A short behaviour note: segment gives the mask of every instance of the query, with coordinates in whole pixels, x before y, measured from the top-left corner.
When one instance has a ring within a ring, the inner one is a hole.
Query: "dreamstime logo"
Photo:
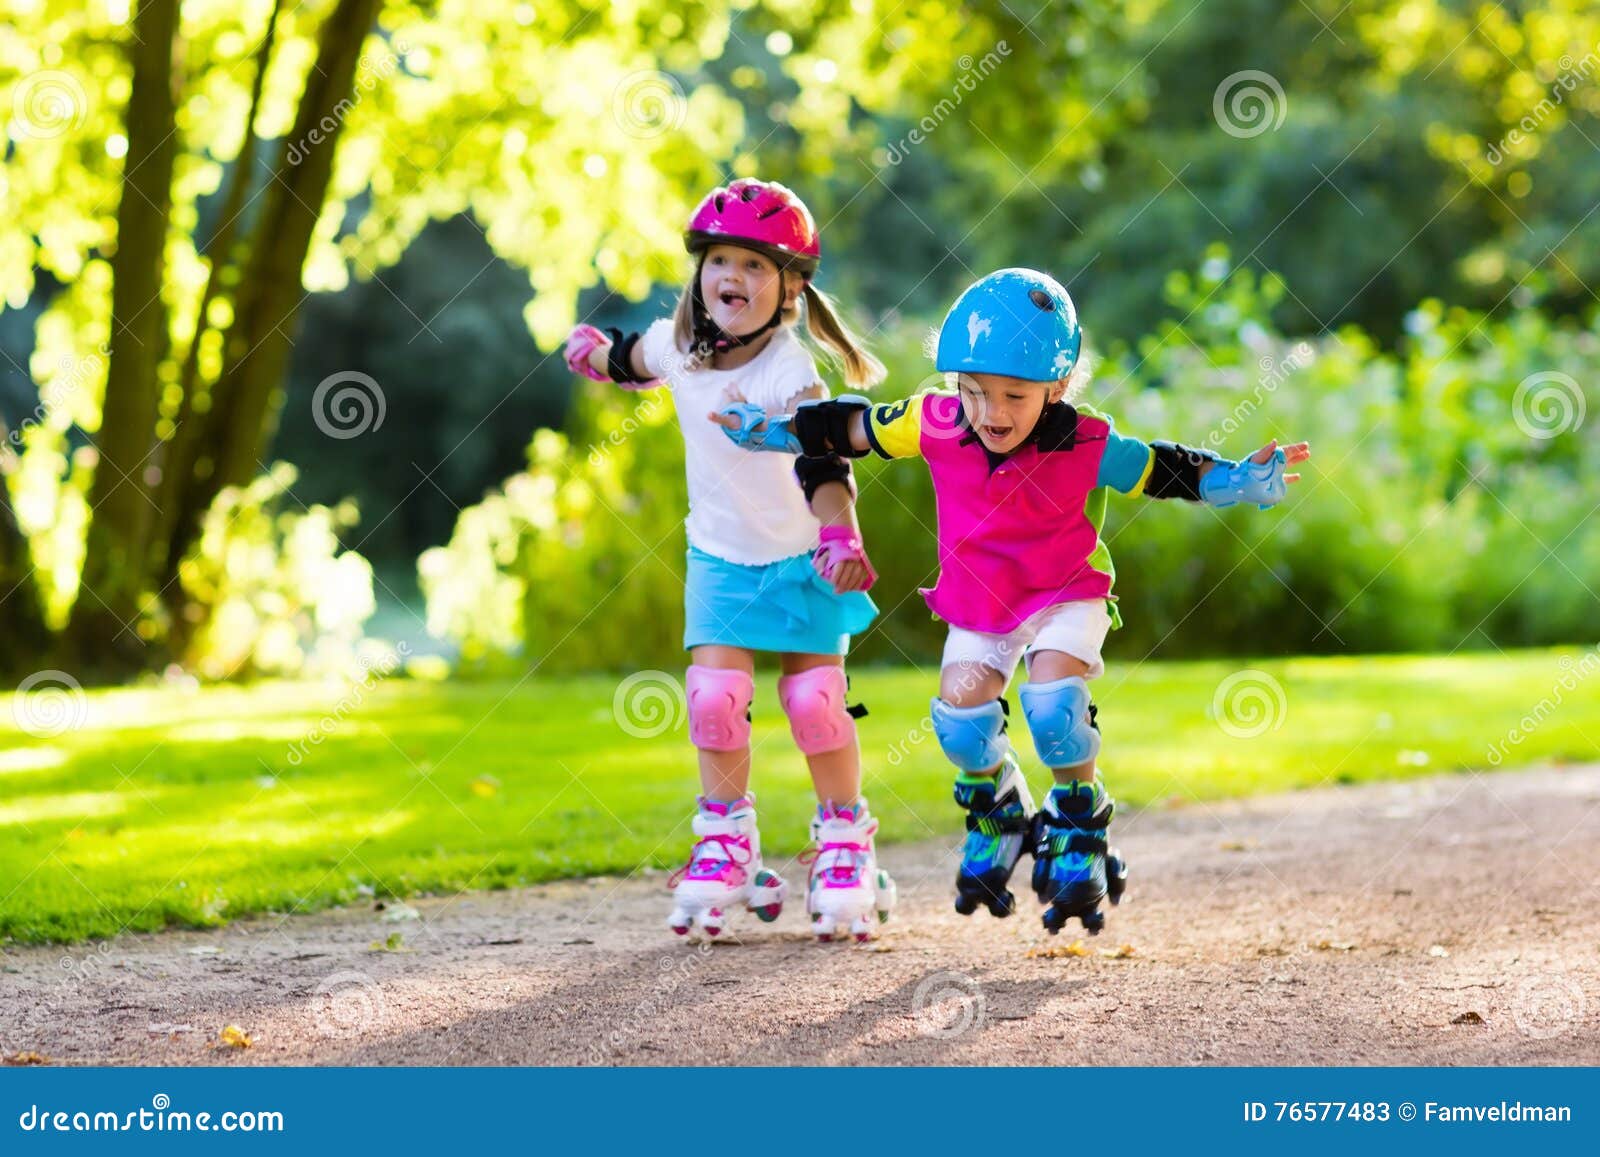
[[[688,111],[686,98],[678,81],[668,74],[653,70],[642,70],[625,75],[614,88],[612,96],[612,116],[617,125],[628,135],[641,139],[650,139],[678,129],[684,123]]]
[[[1308,343],[1301,341],[1294,346],[1284,358],[1278,360],[1266,354],[1259,359],[1260,376],[1251,395],[1241,400],[1219,426],[1208,435],[1207,442],[1214,449],[1240,429],[1246,419],[1262,405],[1266,398],[1275,393],[1292,374],[1310,365],[1315,360],[1315,352]]]
[[[1569,375],[1556,371],[1545,371],[1526,377],[1517,387],[1512,401],[1513,420],[1521,432],[1535,440],[1549,440],[1581,426],[1586,413],[1586,400],[1580,384]]]
[[[976,688],[987,678],[989,670],[1003,666],[1016,645],[1007,639],[1001,637],[997,642],[991,655],[992,663],[963,663],[963,672],[955,687],[955,699],[963,698],[965,693]],[[887,752],[886,761],[891,767],[898,767],[911,753],[912,749],[919,746],[931,735],[936,733],[936,726],[930,714],[926,716]]]
[[[613,701],[613,715],[623,731],[634,738],[647,739],[654,738],[681,726],[688,712],[684,689],[677,679],[664,671],[648,670],[628,676],[617,687]]]
[[[316,388],[312,399],[313,419],[318,429],[327,436],[340,440],[348,440],[381,427],[386,415],[386,398],[380,386],[371,376],[355,371],[340,371],[323,379]]]
[[[1600,68],[1600,45],[1597,50],[1589,52],[1575,64],[1570,55],[1563,55],[1558,62],[1560,72],[1550,87],[1548,94],[1497,143],[1487,149],[1485,157],[1491,165],[1498,166],[1505,158],[1507,152],[1535,134],[1555,111],[1565,103],[1566,96],[1578,88],[1581,83],[1589,81]]]
[[[1491,767],[1499,767],[1513,748],[1518,747],[1542,725],[1565,701],[1566,695],[1576,691],[1580,685],[1600,671],[1600,648],[1595,648],[1576,660],[1570,655],[1562,655],[1557,663],[1563,673],[1552,686],[1550,694],[1544,697],[1509,730],[1505,738],[1490,746],[1485,758]]]
[[[23,136],[39,139],[54,138],[81,127],[87,117],[87,98],[81,83],[70,73],[58,70],[43,70],[29,75],[18,84],[13,94],[13,127]]]
[[[955,971],[942,971],[931,974],[918,983],[913,993],[912,1012],[921,1035],[943,1039],[954,1039],[975,1028],[982,1030],[986,1016],[986,1000],[980,985],[971,977]]]
[[[661,956],[658,961],[658,975],[649,993],[642,997],[602,1040],[590,1042],[588,1058],[598,1065],[625,1051],[631,1038],[658,1024],[678,990],[686,985],[713,950],[710,942],[702,942],[690,955],[675,954]]]
[[[645,393],[631,414],[622,421],[618,428],[612,431],[600,442],[591,447],[587,460],[591,467],[598,467],[609,458],[610,454],[624,443],[637,431],[652,420],[664,404],[668,394],[666,390],[652,390]]]
[[[364,95],[390,76],[399,64],[402,55],[409,52],[410,48],[404,41],[395,40],[394,51],[386,51],[383,57],[375,62],[364,54],[358,60],[354,84],[350,95],[343,98],[299,139],[289,143],[284,154],[287,164],[297,166],[305,160],[312,148],[332,139],[352,110],[362,102]]]
[[[302,764],[311,749],[319,746],[365,701],[366,695],[374,689],[378,682],[394,673],[411,654],[410,643],[401,640],[392,651],[386,649],[376,658],[363,656],[357,664],[359,677],[330,713],[320,718],[315,727],[302,738],[291,745],[286,754],[287,762],[296,768]]]
[[[1224,79],[1215,91],[1213,102],[1213,114],[1220,127],[1230,135],[1240,138],[1251,138],[1281,127],[1287,112],[1287,98],[1281,85],[1275,77],[1263,71],[1250,69],[1234,73]]]
[[[382,1022],[387,1013],[386,1000],[381,987],[368,975],[355,971],[340,971],[325,978],[313,992],[313,1014],[318,1034],[335,1039],[347,1039],[361,1035]]]
[[[925,142],[963,101],[964,95],[972,93],[981,81],[988,78],[999,66],[1002,59],[1009,57],[1011,51],[1006,41],[1000,40],[993,49],[976,62],[971,55],[962,55],[956,62],[961,74],[951,89],[949,96],[943,98],[903,137],[887,146],[887,164],[897,166],[909,154],[911,147]]]
[[[13,717],[20,730],[37,738],[50,739],[84,726],[88,715],[88,702],[83,688],[73,676],[63,671],[51,669],[33,673],[19,684],[13,698]]]
[[[1587,1007],[1584,991],[1573,979],[1563,975],[1544,975],[1525,979],[1519,983],[1511,998],[1511,1010],[1513,1019],[1522,1035],[1541,1040],[1550,1039],[1572,1030],[1584,1017]]]
[[[1219,727],[1229,736],[1245,739],[1254,738],[1281,727],[1287,712],[1287,698],[1283,688],[1269,673],[1255,669],[1246,669],[1227,676],[1216,688],[1212,704],[1212,713]]]

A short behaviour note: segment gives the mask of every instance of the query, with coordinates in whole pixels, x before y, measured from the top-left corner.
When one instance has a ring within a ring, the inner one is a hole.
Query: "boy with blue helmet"
[[[1115,569],[1100,534],[1108,489],[1225,507],[1244,501],[1273,506],[1299,476],[1284,469],[1310,457],[1309,444],[1269,444],[1242,463],[1168,442],[1149,443],[1118,433],[1109,417],[1074,401],[1088,378],[1077,314],[1067,291],[1048,274],[1007,268],[982,278],[961,294],[940,328],[935,363],[954,387],[879,406],[851,396],[801,406],[792,416],[770,418],[758,408],[737,405],[712,416],[737,443],[791,453],[924,457],[932,475],[938,512],[940,575],[936,586],[922,592],[933,614],[950,624],[932,722],[942,748],[957,768],[955,799],[967,813],[968,834],[957,879],[956,910],[968,915],[981,904],[1000,917],[1014,908],[1008,883],[1023,850],[1035,855],[1033,884],[1052,934],[1075,917],[1092,933],[1104,926],[1100,903],[1120,898],[1126,870],[1106,837],[1114,806],[1095,775],[1101,739],[1088,682],[1105,672],[1100,647],[1120,618],[1111,592]],[[1029,675],[1018,696],[1035,748],[1056,782],[1037,814],[1005,731],[1009,707],[1002,696],[1020,658]]]

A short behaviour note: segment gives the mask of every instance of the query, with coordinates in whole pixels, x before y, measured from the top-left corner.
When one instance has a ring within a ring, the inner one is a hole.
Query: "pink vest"
[[[1104,510],[1103,490],[1092,504],[1109,427],[1104,421],[1079,412],[1072,447],[1042,450],[1037,440],[1021,447],[991,472],[987,452],[962,418],[959,400],[953,395],[935,393],[924,398],[919,448],[930,469],[936,498],[940,573],[936,587],[920,590],[933,613],[951,625],[988,634],[1007,634],[1035,613],[1059,603],[1108,597],[1113,579],[1109,556],[1099,540],[1099,522]],[[1091,566],[1091,556],[1105,568]]]

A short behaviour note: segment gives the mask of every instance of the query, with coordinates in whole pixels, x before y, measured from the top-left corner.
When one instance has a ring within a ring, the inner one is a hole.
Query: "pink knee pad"
[[[741,670],[692,665],[687,670],[685,683],[691,743],[697,748],[712,751],[737,751],[749,745],[751,731],[749,708],[753,697],[754,685],[752,675]]]
[[[816,755],[830,752],[856,742],[855,719],[844,703],[848,681],[841,666],[827,665],[809,669],[800,673],[781,677],[777,684],[782,707],[789,719],[794,740],[804,755]]]

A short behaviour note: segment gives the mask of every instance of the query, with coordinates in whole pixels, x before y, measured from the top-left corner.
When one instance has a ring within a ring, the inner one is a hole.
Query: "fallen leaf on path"
[[[1435,944],[1428,949],[1428,955],[1432,957],[1444,958],[1450,956],[1448,951],[1443,945]]]
[[[1255,840],[1227,840],[1219,844],[1219,848],[1224,851],[1239,852],[1252,850],[1259,846]]]
[[[1353,942],[1335,941],[1324,939],[1315,943],[1312,947],[1324,951],[1349,951],[1354,950],[1356,946]]]
[[[1133,944],[1123,944],[1114,949],[1105,949],[1100,951],[1101,956],[1112,959],[1125,959],[1134,957],[1136,953]]]
[[[227,1025],[221,1032],[218,1043],[222,1046],[243,1049],[252,1047],[253,1041],[249,1034],[237,1025]]]
[[[391,934],[383,941],[374,940],[369,944],[369,951],[378,952],[394,952],[409,951],[404,947],[403,934],[396,932]]]
[[[1453,1018],[1451,1024],[1482,1024],[1486,1023],[1483,1017],[1475,1011],[1469,1010]]]
[[[8,1065],[21,1066],[32,1066],[47,1065],[51,1062],[47,1057],[35,1051],[20,1051],[4,1058],[4,1063]]]
[[[1035,947],[1028,950],[1026,954],[1027,958],[1039,958],[1048,959],[1070,957],[1086,957],[1091,955],[1090,950],[1086,948],[1081,940],[1075,940],[1065,945],[1053,945],[1043,948]]]

